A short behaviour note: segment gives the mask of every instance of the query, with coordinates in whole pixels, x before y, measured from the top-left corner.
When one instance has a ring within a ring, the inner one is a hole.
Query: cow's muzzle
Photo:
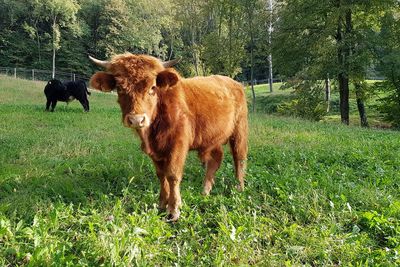
[[[148,114],[139,114],[141,115],[133,114],[127,114],[125,118],[124,123],[126,127],[135,128],[142,128],[147,127],[150,125],[150,121],[147,115]]]

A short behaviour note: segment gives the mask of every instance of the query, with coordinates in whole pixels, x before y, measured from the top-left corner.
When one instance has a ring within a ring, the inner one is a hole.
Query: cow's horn
[[[106,69],[110,66],[110,62],[106,61],[99,60],[89,55],[89,59],[95,64]]]
[[[175,65],[180,62],[182,58],[180,57],[177,58],[173,60],[162,62],[162,63],[165,68],[171,67]]]

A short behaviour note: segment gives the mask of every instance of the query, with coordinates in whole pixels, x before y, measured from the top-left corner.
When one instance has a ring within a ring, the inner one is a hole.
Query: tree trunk
[[[349,80],[344,73],[339,73],[338,78],[339,84],[340,104],[341,122],[344,124],[349,125]]]
[[[55,77],[55,63],[56,47],[56,42],[55,44],[56,40],[56,17],[55,15],[53,22],[53,49],[52,66],[52,79],[56,78]]]
[[[55,53],[56,55],[55,51],[55,47],[53,47],[53,51],[52,66],[52,79],[56,78],[55,77]]]
[[[256,103],[254,85],[254,47],[253,20],[253,10],[250,10],[249,15],[249,20],[250,40],[250,61],[251,65],[250,72],[251,83],[252,97],[252,110],[253,114],[256,110],[256,106],[255,108]]]
[[[357,102],[357,106],[359,113],[361,126],[364,127],[369,127],[368,120],[367,122],[367,118],[363,96],[362,87],[360,83],[356,82],[355,84],[354,82],[355,87],[356,97]]]
[[[339,15],[338,21],[338,25],[336,37],[338,49],[337,50],[338,61],[340,68],[338,75],[339,88],[340,100],[340,104],[341,122],[344,124],[349,125],[349,69],[350,71],[349,62],[349,58],[351,50],[351,44],[346,43],[346,40],[344,40],[344,36],[346,33],[346,37],[351,33],[352,29],[352,14],[350,9],[347,9],[345,16],[345,33],[343,29],[342,21],[343,17]],[[341,8],[341,1],[339,0],[338,3],[338,8]]]
[[[359,111],[361,126],[364,127],[369,127],[369,125],[367,119],[365,108],[364,102],[361,98],[357,98],[357,106]]]
[[[195,14],[195,10],[194,3],[196,2],[191,2],[188,10],[186,11],[189,13],[187,13],[190,17],[191,18],[190,23],[190,31],[191,45],[192,51],[193,63],[195,68],[196,76],[199,76],[199,65],[197,52],[196,35],[196,27],[195,17],[190,15],[191,14]]]
[[[326,79],[325,80],[325,99],[327,103],[327,108],[326,112],[329,112],[330,110],[331,93],[331,87],[330,83],[329,74],[328,74]]]
[[[39,30],[37,24],[37,20],[36,20],[34,25],[36,34],[37,42],[38,56],[38,60],[40,66],[41,64],[41,46],[40,37]]]
[[[251,47],[251,73],[250,78],[251,76],[251,81],[252,99],[252,112],[254,113],[256,110],[256,106],[255,108],[256,103],[256,99],[254,87],[254,64],[253,47]]]
[[[271,94],[273,91],[273,77],[272,62],[272,57],[271,53],[268,57],[269,63],[269,90]]]
[[[228,68],[229,68],[228,72],[230,77],[233,78],[234,74],[233,72],[232,55],[232,33],[233,21],[233,17],[232,12],[233,14],[233,10],[232,3],[229,8],[229,19],[228,28],[229,42],[228,61]]]
[[[198,59],[196,46],[195,41],[195,36],[194,29],[192,29],[192,34],[191,32],[192,38],[192,45],[193,57],[194,63],[196,74],[197,77],[199,74],[199,64]]]
[[[272,48],[271,49],[272,41],[272,30],[273,24],[272,22],[273,6],[272,0],[269,0],[270,17],[268,33],[268,41],[269,45],[270,53],[268,57],[269,67],[269,89],[271,94],[273,91],[273,71],[272,67],[273,65],[272,60],[272,56],[271,52]]]

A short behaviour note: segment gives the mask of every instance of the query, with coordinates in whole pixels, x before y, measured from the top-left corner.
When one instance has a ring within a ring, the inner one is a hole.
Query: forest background
[[[385,120],[395,127],[400,126],[400,0],[331,0],[327,1],[307,0],[292,1],[272,0],[161,0],[156,2],[149,0],[16,0],[0,0],[0,67],[18,67],[71,72],[89,77],[95,69],[86,58],[89,54],[101,59],[109,58],[113,55],[126,52],[150,54],[165,60],[183,57],[178,69],[186,77],[198,75],[220,74],[229,76],[241,81],[250,81],[253,99],[253,110],[255,110],[255,92],[253,84],[262,81],[271,81],[269,91],[273,91],[272,81],[281,80],[294,90],[294,98],[279,107],[285,113],[311,119],[318,120],[330,110],[325,101],[329,99],[328,82],[332,82],[332,89],[339,94],[338,103],[341,123],[349,124],[350,99],[355,98],[361,125],[368,126],[365,101],[371,98],[379,98],[377,109]],[[377,83],[366,81],[378,78],[384,80]]]

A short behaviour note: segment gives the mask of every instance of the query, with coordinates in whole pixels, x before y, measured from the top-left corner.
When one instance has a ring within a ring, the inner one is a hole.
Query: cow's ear
[[[179,80],[179,76],[175,71],[171,69],[168,69],[161,72],[157,75],[156,81],[156,85],[159,87],[174,86]]]
[[[104,72],[97,72],[91,77],[90,82],[90,86],[95,89],[105,92],[109,92],[113,90],[116,86],[116,82],[114,76],[108,73]]]

